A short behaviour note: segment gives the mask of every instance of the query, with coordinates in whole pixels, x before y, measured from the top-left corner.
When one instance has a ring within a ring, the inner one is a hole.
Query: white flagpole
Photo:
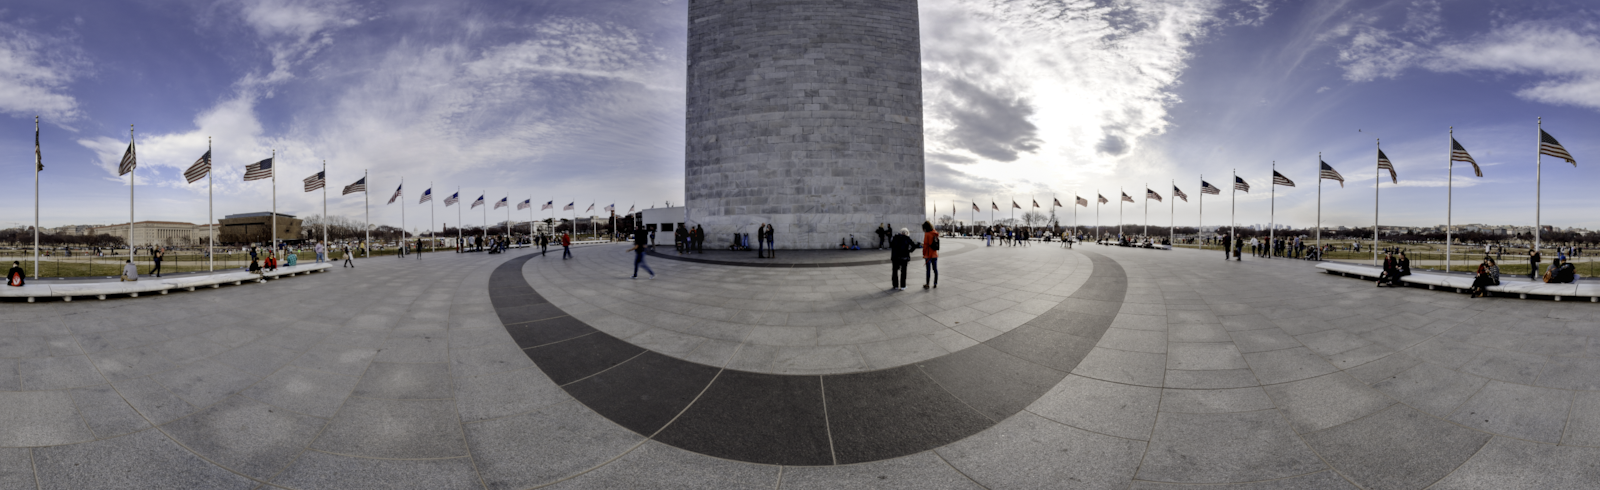
[[[1101,235],[1101,229],[1102,225],[1099,216],[1099,210],[1101,206],[1101,195],[1096,191],[1097,196],[1096,203],[1096,235],[1095,237],[1098,242]]]
[[[1125,195],[1125,191],[1119,186],[1119,232],[1118,237],[1120,241],[1124,230],[1123,229],[1124,216],[1123,211],[1123,205],[1124,199],[1122,199],[1121,195]]]
[[[1372,247],[1374,265],[1381,265],[1378,261],[1379,237],[1379,213],[1380,199],[1381,177],[1381,167],[1375,173],[1375,182],[1374,195],[1375,199],[1374,214],[1374,241]],[[1378,150],[1381,156],[1381,139],[1375,139]]]
[[[1145,186],[1147,190],[1145,201],[1144,210],[1144,214],[1145,222],[1143,230],[1142,235],[1148,239],[1148,213],[1149,209],[1148,206],[1148,202],[1150,198],[1150,190],[1147,182]]]
[[[1275,251],[1275,191],[1277,176],[1275,169],[1275,161],[1272,161],[1272,168],[1273,174],[1269,186],[1270,190],[1269,195],[1269,240],[1266,246],[1267,250],[1266,258],[1272,258]]]
[[[435,206],[435,200],[431,196],[431,189],[433,185],[433,181],[430,181],[429,191],[430,195],[429,204],[430,202],[430,227],[429,232],[430,238],[429,242],[430,252],[436,252],[436,235],[435,230],[432,229],[432,224],[436,223]]]
[[[464,226],[464,221],[462,217],[462,210],[461,205],[459,202],[459,196],[460,186],[458,186],[458,192],[455,194],[458,200],[456,204],[458,208],[458,250],[464,250],[464,238],[462,229]]]
[[[207,171],[208,187],[208,266],[210,271],[214,273],[214,251],[215,231],[214,208],[214,198],[213,194],[214,190],[212,171],[209,167]],[[208,159],[211,153],[211,139],[208,135]],[[208,168],[212,162],[207,162]]]
[[[1321,154],[1319,151],[1317,167],[1318,196],[1317,213],[1317,224],[1316,235],[1317,251],[1319,255],[1321,252],[1320,229],[1320,213],[1322,180],[1322,163]]]
[[[1175,245],[1175,201],[1170,202],[1169,219],[1169,249]],[[1175,179],[1170,182],[1174,189],[1176,189],[1175,184]],[[1176,196],[1168,196],[1175,199]]]
[[[1197,218],[1197,249],[1203,250],[1203,243],[1198,239],[1203,228],[1203,205],[1204,185],[1202,185],[1198,198],[1199,198],[1199,212]],[[1204,183],[1203,173],[1201,176],[1202,183]]]
[[[1232,247],[1237,240],[1236,227],[1236,196],[1238,188],[1237,172],[1235,168],[1233,172],[1232,190],[1230,198],[1230,237],[1227,239],[1230,240],[1229,246]],[[1240,251],[1234,250],[1235,254]]]
[[[364,253],[364,258],[370,258],[370,249],[371,245],[370,234],[370,190],[364,190],[364,210],[365,216],[364,237],[365,242],[363,245]],[[365,188],[371,188],[371,183],[367,181],[368,175],[368,171],[364,169],[363,183]]]
[[[1447,159],[1452,160],[1447,165],[1447,218],[1446,261],[1445,268],[1446,272],[1450,272],[1451,262],[1451,251],[1453,224],[1453,158],[1449,157],[1449,153],[1453,148],[1447,150]],[[1453,125],[1449,130],[1450,138],[1453,144]]]
[[[272,149],[272,158],[269,169],[272,177],[272,218],[273,228],[269,250],[273,257],[277,257],[277,240],[276,236],[277,228],[276,200],[275,185],[276,180],[275,176],[278,165],[275,159],[275,149]]]
[[[35,178],[35,215],[34,238],[34,270],[34,278],[38,280],[39,274],[39,221],[40,211],[39,172],[42,165],[42,161],[38,145],[39,123],[39,118],[37,115],[35,119],[36,127],[36,155]],[[130,219],[130,230],[132,225]]]
[[[483,213],[483,220],[484,224],[481,233],[481,239],[486,243],[487,235],[487,211],[489,207],[486,200],[485,200],[484,204],[485,210]],[[480,195],[486,199],[486,190],[482,190]]]
[[[400,236],[398,240],[398,254],[400,257],[404,257],[406,249],[405,219],[404,207],[405,198],[403,191],[403,176],[398,190],[400,194],[399,199],[402,203],[402,226],[400,229]]]
[[[322,222],[323,234],[321,244],[324,246],[325,254],[331,252],[331,248],[328,243],[327,225],[329,220],[326,202],[328,183],[328,177],[326,174],[326,162],[324,158],[322,170],[323,191],[323,205],[324,209]]]
[[[1541,209],[1542,193],[1542,152],[1538,151],[1541,147],[1543,133],[1542,130],[1542,116],[1537,120],[1538,128],[1538,133],[1536,136],[1536,224],[1534,232],[1534,249],[1536,252],[1540,249],[1542,229]],[[1533,272],[1537,277],[1537,271]]]
[[[136,159],[136,145],[134,145],[134,126],[130,124],[130,146],[135,146],[135,167],[129,171],[130,181],[130,216],[128,240],[129,254],[129,261],[133,260],[134,256],[134,197],[135,179],[137,166]]]

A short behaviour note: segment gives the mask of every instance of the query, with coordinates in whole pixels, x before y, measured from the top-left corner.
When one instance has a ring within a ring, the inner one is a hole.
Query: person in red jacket
[[[922,225],[922,229],[924,233],[922,244],[922,255],[925,261],[925,282],[924,289],[929,289],[931,282],[932,288],[937,288],[938,273],[937,268],[937,262],[939,246],[939,240],[938,233],[934,231],[933,225],[926,220]]]
[[[563,248],[563,260],[569,259],[573,256],[570,251],[571,241],[571,237],[569,233],[563,232],[561,239],[561,244]]]

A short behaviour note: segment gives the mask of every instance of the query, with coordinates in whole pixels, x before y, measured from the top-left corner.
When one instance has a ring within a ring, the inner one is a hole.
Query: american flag
[[[304,187],[306,192],[324,188],[325,186],[325,171],[319,171],[318,173],[304,179]]]
[[[1202,180],[1201,194],[1205,194],[1220,195],[1220,189],[1207,182]]]
[[[630,206],[628,213],[629,214],[633,214],[635,210],[635,206],[631,205]]]
[[[1019,204],[1014,200],[1012,204],[1012,208],[1015,209],[1021,209]]]
[[[1172,190],[1174,196],[1181,199],[1185,202],[1187,202],[1187,195],[1182,191],[1174,185]]]
[[[1325,162],[1319,160],[1321,169],[1320,174],[1320,179],[1335,180],[1340,183],[1341,189],[1344,185],[1344,180],[1340,174],[1335,169]]]
[[[1479,166],[1463,146],[1452,137],[1452,147],[1450,157],[1452,162],[1466,162],[1471,164],[1477,177],[1484,177]]]
[[[1122,192],[1121,195],[1121,201],[1128,202],[1135,202],[1133,198],[1124,192]]]
[[[273,177],[273,158],[269,158],[246,166],[244,177],[244,181],[261,180]]]
[[[419,204],[432,201],[431,188],[429,188],[424,191],[419,199]]]
[[[590,203],[592,204],[587,208],[585,212],[592,212],[594,209],[595,205],[594,203]]]
[[[499,201],[494,205],[494,209],[497,209],[508,206],[508,196]]]
[[[443,202],[448,207],[459,203],[459,191],[446,198]]]
[[[609,212],[614,212],[615,210],[615,205],[614,203],[609,205],[604,208],[604,211]]]
[[[1052,198],[1053,200],[1053,206],[1056,207],[1063,207],[1063,205],[1059,200],[1058,198]]]
[[[201,157],[189,168],[185,171],[184,175],[188,183],[192,183],[208,175],[211,169],[211,153],[209,150]]]
[[[979,206],[976,202],[972,202],[972,210],[975,211],[979,211],[981,210]]]
[[[1389,171],[1393,183],[1397,184],[1397,174],[1392,163],[1383,152],[1379,148],[1378,153],[1377,167],[1381,170],[1385,169]]]
[[[1080,206],[1087,207],[1089,203],[1087,199],[1080,197],[1075,197],[1076,204]]]
[[[397,199],[402,196],[403,184],[398,187],[394,194],[391,197],[386,204],[392,204]]]
[[[565,211],[570,211],[575,210],[575,202],[569,202],[569,204],[565,205],[562,210]]]
[[[480,195],[480,197],[470,205],[469,209],[474,209],[477,207],[485,204],[485,199],[483,195]]]
[[[39,137],[38,115],[36,118],[36,143],[35,147],[37,171],[43,171],[41,148]]]
[[[1234,189],[1249,192],[1250,187],[1248,183],[1243,179],[1239,177],[1235,176]]]
[[[1282,186],[1295,187],[1294,182],[1285,176],[1278,172],[1274,170],[1273,173],[1273,185],[1278,185]]]
[[[1110,203],[1108,199],[1102,195],[1097,195],[1099,205],[1100,204],[1105,204]]]
[[[1156,200],[1159,202],[1163,202],[1163,198],[1157,193],[1152,190],[1147,188],[1147,192],[1146,196],[1147,200],[1152,199]]]
[[[531,198],[522,202],[517,205],[517,210],[527,209],[531,208]]]
[[[992,210],[998,210],[998,205],[993,201],[991,201],[991,206]]]
[[[342,196],[358,192],[367,192],[365,177],[343,188]]]
[[[136,154],[134,141],[130,140],[130,144],[125,153],[119,165],[119,176],[124,175],[132,171],[136,168]]]
[[[1032,204],[1033,208],[1040,208],[1040,206],[1037,201],[1036,199],[1032,201]]]
[[[541,206],[541,210],[548,210],[552,208],[553,206],[553,201],[546,201],[548,202]]]
[[[1541,154],[1563,159],[1576,166],[1575,160],[1568,151],[1546,132],[1540,129],[1540,140],[1539,153]],[[132,151],[130,142],[130,152]]]

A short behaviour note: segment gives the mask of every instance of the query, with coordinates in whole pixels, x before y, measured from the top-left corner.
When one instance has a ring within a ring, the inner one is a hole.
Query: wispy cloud
[[[1541,103],[1574,105],[1600,109],[1600,28],[1574,28],[1542,22],[1522,22],[1498,28],[1481,37],[1464,42],[1441,46],[1426,66],[1435,71],[1484,71],[1533,75],[1541,79],[1532,85],[1518,90],[1518,96]]]
[[[21,23],[0,19],[0,113],[21,117],[42,116],[46,122],[62,125],[78,120],[83,116],[77,98],[69,94],[69,84],[86,73],[92,67],[87,57],[76,46],[70,36],[50,35],[32,31]],[[0,18],[7,13],[0,10]]]

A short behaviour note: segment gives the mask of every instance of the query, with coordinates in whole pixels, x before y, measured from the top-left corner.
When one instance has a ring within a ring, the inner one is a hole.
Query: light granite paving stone
[[[707,338],[684,334],[661,328],[655,328],[628,338],[629,343],[667,355],[681,357]]]
[[[1600,466],[1594,463],[1600,460],[1600,449],[1594,448],[1559,446],[1535,443],[1503,437],[1495,437],[1475,456],[1432,487],[1443,490],[1479,490],[1519,488],[1561,490],[1593,489],[1600,478]]]
[[[172,393],[195,407],[205,407],[222,400],[262,378],[239,371],[216,360],[205,359],[186,363],[174,370],[150,376]]]
[[[31,391],[27,392],[0,392],[0,425],[0,447],[46,446],[77,443],[95,439],[95,432],[86,425],[75,409],[72,398],[67,391]]]
[[[1353,490],[1357,488],[1333,471],[1322,471],[1315,473],[1268,481],[1230,484],[1217,484],[1193,485],[1135,481],[1130,490]]]
[[[978,342],[954,330],[946,329],[930,334],[925,335],[931,340],[942,348],[949,352],[956,352],[979,344]]]
[[[1137,480],[1183,483],[1222,483],[1270,480],[1320,471],[1327,468],[1295,433],[1287,420],[1276,409],[1248,412],[1205,414],[1164,412],[1159,415],[1152,440],[1138,471]]]
[[[1490,439],[1490,435],[1453,424],[1402,405],[1397,404],[1371,416],[1305,436],[1306,441],[1339,472],[1365,488],[1426,488],[1446,475],[1473,456]]]
[[[1040,488],[1057,486],[1070,481],[1075,488],[1124,488],[1137,467],[1138,456],[1144,449],[1145,443],[1097,434],[1058,424],[1027,412],[1022,412],[985,431],[936,450],[949,464],[981,485],[990,488]]]
[[[317,435],[327,421],[282,410],[239,396],[233,396],[205,410],[162,426],[162,431],[191,451],[234,471],[261,480],[269,479],[288,466]]]
[[[1167,368],[1173,370],[1213,370],[1240,369],[1249,367],[1244,358],[1232,343],[1181,343],[1175,342],[1168,345],[1167,362]]]
[[[471,377],[458,380],[455,385],[455,400],[462,422],[473,422],[527,412],[557,403],[572,400],[563,390],[557,386],[536,367],[515,371],[510,371]]]
[[[1131,314],[1125,311],[1116,316],[1111,324],[1111,328],[1162,332],[1164,333],[1168,331],[1168,326],[1165,315],[1153,315]]]
[[[578,476],[548,487],[554,489],[612,489],[645,486],[661,489],[748,488],[777,488],[780,467],[771,465],[760,465],[706,457],[650,440],[617,460]]]
[[[38,488],[32,457],[30,450],[25,448],[5,448],[0,450],[0,488]]]
[[[1109,328],[1100,340],[1098,346],[1113,349],[1140,352],[1163,354],[1167,353],[1167,337],[1161,332],[1125,329],[1121,328]]]
[[[1154,423],[1161,396],[1161,389],[1114,383],[1070,375],[1051,390],[1027,407],[1028,411],[1056,422],[1102,434],[1137,440],[1148,440],[1151,427]]]
[[[1081,376],[1119,383],[1131,384],[1140,386],[1161,387],[1166,364],[1166,355],[1141,353],[1099,348],[1094,348],[1071,373]]]
[[[97,438],[106,438],[129,433],[150,427],[149,422],[135,410],[109,384],[98,386],[74,389],[70,391],[73,402],[83,420],[94,432]]]
[[[1277,325],[1271,320],[1264,316],[1257,314],[1245,314],[1243,315],[1234,315],[1220,316],[1219,321],[1225,329],[1231,332],[1236,331],[1245,331],[1277,328]]]
[[[1576,392],[1569,414],[1569,418],[1561,441],[1561,445],[1600,447],[1600,392]]]
[[[1600,358],[1580,358],[1565,357],[1553,358],[1545,367],[1545,371],[1540,375],[1535,384],[1541,386],[1560,389],[1595,391],[1600,391]]]
[[[693,350],[682,355],[682,359],[701,364],[713,366],[722,366],[727,364],[740,350],[743,343],[716,339],[708,339],[698,344]],[[781,350],[788,347],[776,347]]]
[[[1370,342],[1346,331],[1336,329],[1302,335],[1294,337],[1299,341],[1314,352],[1327,357],[1370,344]]]
[[[474,461],[487,489],[521,489],[550,483],[588,469],[617,457],[640,443],[642,437],[613,423],[573,400],[552,405],[537,411],[465,425],[466,436]],[[540,437],[526,437],[537,433]]]
[[[300,490],[337,489],[360,490],[417,489],[462,490],[483,488],[476,478],[472,461],[468,458],[405,460],[368,459],[307,450],[290,468],[272,482],[277,487]]]
[[[16,370],[22,390],[55,390],[103,384],[107,382],[97,371],[94,365],[87,357],[80,355],[28,358],[17,361]]]
[[[1317,377],[1286,383],[1266,386],[1265,391],[1285,414],[1298,431],[1302,433],[1311,432],[1335,426],[1363,417],[1393,405],[1394,401],[1347,374],[1337,372]]]
[[[452,398],[451,378],[448,365],[443,363],[393,363],[373,362],[369,367],[356,386],[352,394],[356,396],[393,399],[431,399]]]
[[[159,425],[191,413],[197,409],[173,394],[159,383],[148,377],[124,380],[113,383],[116,392],[143,417],[154,424]]]
[[[333,417],[361,378],[290,366],[274,373],[242,391],[243,395],[274,406],[318,417]]]
[[[1173,324],[1168,327],[1168,340],[1172,342],[1209,342],[1213,343],[1230,342],[1231,338],[1228,333],[1220,324],[1204,323],[1188,323],[1184,324]]]
[[[1418,344],[1405,352],[1427,361],[1451,368],[1460,368],[1479,354],[1485,347],[1470,344],[1443,338],[1435,338]]]
[[[1160,401],[1160,412],[1209,413],[1224,413],[1254,411],[1275,408],[1272,400],[1261,387],[1225,389],[1164,389]]]
[[[985,342],[1001,335],[1006,332],[977,322],[970,322],[955,325],[950,328],[966,336],[980,342]]]
[[[207,462],[181,447],[156,430],[145,430],[131,434],[87,443],[33,449],[33,464],[38,474],[38,488],[72,490],[93,488],[106,490],[164,488],[249,489],[260,484]]]
[[[451,348],[449,373],[456,379],[461,379],[524,369],[536,366],[530,358],[508,338],[496,344],[465,348]]]
[[[789,490],[837,489],[843,490],[893,489],[916,490],[926,489],[936,490],[978,489],[982,488],[952,467],[932,451],[928,451],[898,458],[857,464],[828,466],[802,466],[784,467],[782,474],[782,480],[778,488]]]
[[[1229,332],[1229,337],[1241,353],[1261,352],[1301,347],[1301,343],[1293,337],[1275,328],[1265,329],[1235,331]]]
[[[1275,384],[1319,376],[1338,371],[1335,367],[1307,348],[1299,347],[1289,349],[1245,354],[1244,359],[1262,384]]]
[[[1423,362],[1407,370],[1373,384],[1374,388],[1408,405],[1439,417],[1449,417],[1460,404],[1479,391],[1488,381],[1488,379],[1465,374],[1427,362]]]
[[[883,369],[928,360],[950,352],[926,337],[920,336],[913,336],[877,342],[858,344],[857,349],[870,369]]]
[[[448,340],[444,337],[437,334],[419,337],[391,338],[382,344],[377,355],[374,359],[375,362],[413,363],[442,363],[448,361]]]
[[[371,361],[378,353],[378,343],[368,343],[364,344],[340,342],[330,342],[314,346],[294,360],[293,364],[298,367],[325,371],[352,376],[359,376],[365,371]]]
[[[1450,418],[1453,422],[1494,433],[1537,442],[1558,443],[1562,441],[1562,433],[1568,422],[1568,410],[1571,405],[1573,392],[1497,381],[1490,381],[1478,392],[1461,405]]]
[[[1345,372],[1370,385],[1401,373],[1419,364],[1423,361],[1403,352],[1399,352],[1370,362],[1346,369]]]
[[[1329,362],[1339,369],[1343,370],[1359,366],[1395,354],[1395,349],[1379,344],[1368,344],[1363,346],[1326,357]]]

